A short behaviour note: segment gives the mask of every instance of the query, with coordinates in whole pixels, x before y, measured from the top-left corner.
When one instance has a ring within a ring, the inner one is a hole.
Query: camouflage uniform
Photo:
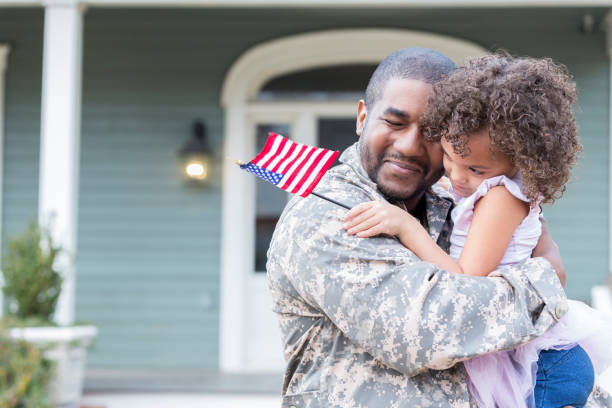
[[[564,292],[549,263],[541,258],[530,259],[518,265],[502,268],[485,278],[450,274],[420,260],[394,238],[382,237],[363,239],[348,235],[342,227],[345,209],[311,195],[306,198],[294,197],[286,207],[276,228],[268,254],[267,274],[269,287],[280,324],[287,366],[282,391],[284,407],[474,407],[467,388],[462,360],[491,351],[515,347],[542,333],[565,313],[567,304]],[[318,192],[350,206],[367,201],[384,199],[361,165],[357,148],[354,144],[341,155],[343,164],[329,171],[316,188]],[[428,192],[425,197],[428,228],[432,237],[443,247],[448,247],[451,201]],[[603,402],[607,397],[597,390],[594,406],[606,406]]]

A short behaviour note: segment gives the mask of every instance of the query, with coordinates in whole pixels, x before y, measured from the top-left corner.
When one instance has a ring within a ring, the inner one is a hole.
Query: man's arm
[[[549,261],[556,272],[559,279],[563,287],[565,287],[566,277],[565,271],[560,252],[558,247],[551,237],[548,230],[547,223],[541,216],[540,219],[542,226],[542,232],[538,242],[532,253],[532,257],[541,257],[545,258]]]
[[[314,197],[297,199],[278,224],[268,256],[268,272],[272,282],[289,281],[294,295],[329,318],[352,342],[358,344],[381,362],[407,375],[415,375],[426,369],[445,369],[460,361],[488,352],[515,347],[544,332],[560,315],[565,296],[548,262],[541,258],[531,259],[522,264],[497,270],[488,277],[472,277],[450,274],[428,263],[422,262],[395,239],[382,237],[363,239],[348,235],[342,227],[345,210]],[[356,188],[341,196],[334,196],[334,188],[322,193],[352,205],[373,199]]]

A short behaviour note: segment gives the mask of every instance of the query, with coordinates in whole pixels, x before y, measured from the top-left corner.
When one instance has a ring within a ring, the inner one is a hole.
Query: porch
[[[85,395],[81,403],[80,408],[170,408],[178,407],[185,408],[204,408],[208,407],[221,408],[260,408],[279,407],[281,403],[280,395],[256,394],[223,394],[191,393],[128,393],[124,394],[120,393],[95,393]]]
[[[81,408],[148,408],[177,407],[186,408],[197,407],[234,408],[247,407],[252,408],[277,407],[281,404],[280,391],[283,376],[279,374],[235,374],[195,372],[162,372],[148,371],[123,373],[95,370],[88,372],[85,382],[85,393],[80,405]]]
[[[181,387],[177,385],[175,389],[162,391],[155,391],[155,383],[147,384],[145,388],[139,390],[111,391],[104,391],[98,388],[100,384],[96,384],[96,388],[86,392],[80,404],[80,408],[172,408],[176,407],[187,408],[205,408],[209,407],[220,408],[258,408],[279,407],[281,403],[280,392],[271,390],[270,385],[279,379],[273,376],[249,375],[218,375],[210,382],[200,382],[198,386],[202,391],[180,391]],[[598,382],[608,391],[612,393],[612,368],[600,375]],[[189,383],[193,384],[200,380],[195,378],[184,379]],[[276,382],[275,387],[281,382]]]
[[[528,1],[539,7],[461,8],[466,2],[453,2],[455,9],[408,7],[410,1],[390,7],[359,0],[361,7],[348,10],[338,1],[314,8],[294,9],[291,2],[278,1],[276,6],[257,7],[258,2],[233,0],[208,7],[172,8],[172,1],[149,1],[168,8],[145,7],[147,1],[131,1],[132,8],[119,8],[116,1],[25,1],[32,9],[15,7],[15,2],[0,0],[5,9],[0,15],[2,42],[12,47],[7,62],[4,138],[1,238],[20,230],[30,215],[42,214],[58,205],[67,230],[78,230],[66,247],[78,253],[60,316],[94,322],[101,334],[89,358],[88,372],[113,367],[117,372],[161,367],[237,371],[278,364],[261,350],[268,350],[282,365],[277,327],[270,308],[263,274],[254,271],[257,187],[254,180],[230,169],[224,182],[218,173],[204,192],[191,191],[181,184],[175,154],[184,141],[193,117],[203,118],[212,133],[211,141],[218,154],[225,150],[241,158],[253,157],[257,126],[273,123],[289,124],[293,136],[317,145],[325,120],[354,116],[355,100],[332,110],[319,101],[258,101],[256,95],[265,82],[296,69],[306,70],[331,65],[327,55],[314,53],[323,49],[309,36],[341,29],[361,31],[366,39],[344,35],[359,45],[344,63],[373,62],[373,52],[386,53],[371,32],[372,27],[389,28],[403,32],[424,32],[469,41],[488,49],[501,46],[519,55],[548,55],[568,65],[581,89],[581,109],[578,115],[586,155],[562,202],[547,211],[548,222],[567,262],[569,296],[587,301],[590,288],[605,281],[609,268],[609,148],[608,121],[609,47],[606,31],[583,32],[579,23],[588,15],[603,25],[608,10],[591,2],[563,1],[569,8],[542,8],[550,1]],[[258,406],[280,406],[280,374],[267,384],[261,375],[181,374],[171,380],[150,374],[139,379],[132,373],[131,381],[126,377],[89,375],[83,405],[113,407]],[[271,66],[247,64],[248,72],[261,74],[256,82],[245,75],[228,76],[231,67],[264,44],[293,44],[298,37],[310,39],[293,48],[298,55],[275,51],[290,67],[271,60]],[[40,136],[63,134],[74,145],[80,143],[80,153],[69,160],[49,149],[40,149]],[[61,104],[45,86],[57,85],[57,95],[78,95],[81,75],[65,76],[69,69],[46,69],[53,61],[43,60],[43,42],[60,61],[83,75],[82,101],[75,96]],[[251,84],[234,104],[223,105],[220,85],[226,81],[236,89]],[[64,177],[45,170],[54,163],[71,163]],[[65,203],[54,202],[43,191],[66,191]],[[66,33],[43,32],[43,20],[48,27],[82,27]],[[73,57],[63,59],[55,50],[70,42]],[[59,120],[71,131],[52,131]],[[72,203],[78,189],[78,212],[68,207]],[[78,168],[80,190],[72,176]],[[604,381],[612,391],[612,373]],[[216,2],[193,0],[191,6]],[[65,106],[61,115],[53,112],[59,106]],[[230,7],[249,3],[252,8]],[[587,213],[583,197],[589,197]],[[69,15],[58,12],[69,7]]]

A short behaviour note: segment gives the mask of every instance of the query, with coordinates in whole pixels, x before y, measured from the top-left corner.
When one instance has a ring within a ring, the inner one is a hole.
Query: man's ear
[[[357,116],[356,123],[356,134],[360,137],[364,128],[367,114],[367,109],[364,101],[363,99],[359,101],[358,106]]]

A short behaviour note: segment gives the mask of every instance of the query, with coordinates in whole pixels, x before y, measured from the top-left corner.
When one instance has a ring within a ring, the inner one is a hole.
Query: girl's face
[[[515,168],[508,157],[499,153],[495,153],[490,150],[490,139],[488,129],[486,128],[468,135],[468,140],[467,147],[470,151],[469,155],[463,158],[459,155],[454,153],[452,145],[442,138],[441,143],[444,154],[443,162],[447,177],[450,179],[454,193],[462,197],[468,197],[474,192],[484,179],[502,175],[512,178],[516,172]]]

